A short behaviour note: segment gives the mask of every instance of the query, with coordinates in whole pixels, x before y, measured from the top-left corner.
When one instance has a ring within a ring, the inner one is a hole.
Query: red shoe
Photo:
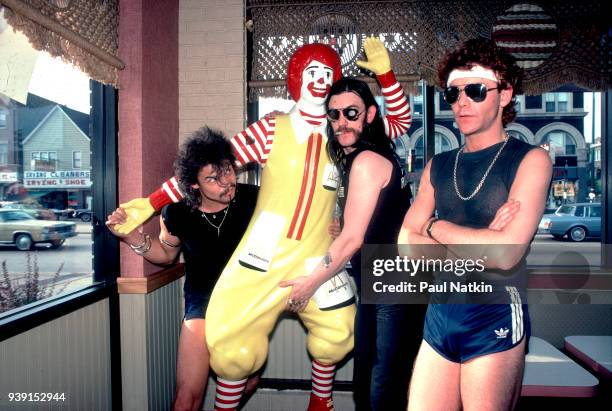
[[[327,398],[323,398],[315,395],[311,393],[310,399],[307,411],[334,411],[333,402],[332,397]]]

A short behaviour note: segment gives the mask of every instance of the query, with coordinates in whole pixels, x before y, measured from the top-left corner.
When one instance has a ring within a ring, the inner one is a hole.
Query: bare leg
[[[191,319],[183,322],[179,340],[179,345],[177,359],[177,378],[176,395],[173,407],[173,411],[194,411],[198,410],[202,402],[205,387],[207,382],[209,370],[209,353],[206,345],[205,328],[205,319]]]
[[[409,390],[408,410],[412,411],[423,410],[429,411],[444,410],[459,410],[461,406],[460,389],[460,375],[461,365],[446,359],[439,354],[423,339],[416,359]]]
[[[465,411],[476,410],[513,410],[520,395],[525,361],[525,338],[521,343],[509,350],[481,356],[468,361],[461,365],[461,396]]]

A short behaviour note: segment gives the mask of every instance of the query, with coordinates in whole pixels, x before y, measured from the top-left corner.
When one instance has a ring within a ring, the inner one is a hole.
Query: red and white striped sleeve
[[[402,87],[397,80],[392,70],[387,73],[377,76],[378,81],[381,87],[384,98],[385,105],[387,113],[383,119],[386,134],[392,139],[396,139],[405,133],[410,127],[412,119],[411,111],[408,99],[404,92]]]
[[[176,177],[172,177],[172,178],[163,183],[161,187],[151,194],[150,194],[148,198],[151,205],[156,211],[160,211],[165,205],[178,202],[184,197],[183,193],[180,190],[178,182]]]
[[[239,166],[252,162],[257,162],[262,165],[265,165],[272,146],[275,128],[275,118],[262,118],[231,138],[231,144]]]

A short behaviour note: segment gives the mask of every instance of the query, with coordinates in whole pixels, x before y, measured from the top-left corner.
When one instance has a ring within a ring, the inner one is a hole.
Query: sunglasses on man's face
[[[350,121],[354,121],[358,119],[362,113],[358,111],[358,109],[354,107],[348,107],[341,109],[328,109],[327,114],[328,118],[332,121],[337,121],[340,117],[341,112],[345,118]]]
[[[481,102],[485,100],[487,95],[487,92],[493,90],[498,90],[502,87],[498,85],[497,87],[489,88],[484,84],[480,83],[475,83],[473,84],[467,84],[462,88],[455,86],[450,86],[445,89],[443,93],[444,99],[448,104],[454,104],[459,98],[461,91],[464,91],[467,97],[469,97],[472,101],[477,102]]]

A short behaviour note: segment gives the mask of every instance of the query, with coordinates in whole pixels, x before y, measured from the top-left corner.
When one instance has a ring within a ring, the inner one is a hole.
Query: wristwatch
[[[430,238],[435,240],[432,234],[432,232],[433,224],[439,220],[439,218],[435,217],[430,220],[427,226],[426,231],[427,234]]]

